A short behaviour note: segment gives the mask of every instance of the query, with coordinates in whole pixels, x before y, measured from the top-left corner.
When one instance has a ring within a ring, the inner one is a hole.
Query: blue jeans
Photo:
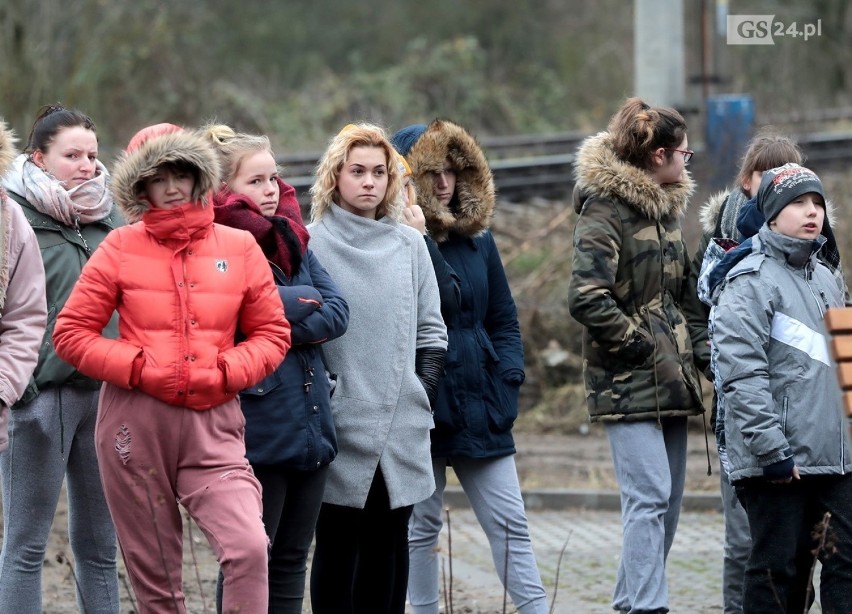
[[[548,608],[547,599],[531,544],[527,521],[513,455],[498,458],[478,459],[452,457],[452,466],[490,543],[494,565],[515,606],[521,614],[547,614]],[[433,458],[433,467],[437,489],[430,498],[414,506],[409,533],[410,566],[408,591],[411,609],[414,614],[437,614],[439,610],[438,566],[439,562],[436,548],[442,526],[443,493],[446,485],[447,458]],[[508,577],[503,579],[503,569],[507,569]]]
[[[662,428],[654,421],[604,423],[612,452],[616,478],[620,486],[623,533],[623,544],[612,605],[615,610],[637,614],[668,612],[668,591],[665,570],[665,563],[675,535],[680,513],[686,469],[687,423],[686,417],[662,418]]]
[[[808,581],[817,543],[812,532],[827,511],[831,513],[827,543],[828,547],[817,554],[822,566],[820,582],[821,605],[824,612],[852,612],[852,474],[821,476],[805,476],[788,484],[773,484],[761,478],[744,479],[736,483],[737,494],[744,505],[748,516],[753,545],[746,569],[744,599],[744,611],[750,613],[797,613],[805,611],[805,603],[813,600],[813,594],[808,592]]]
[[[47,388],[29,404],[11,411],[8,450],[0,456],[0,470],[2,477],[4,537],[0,565],[0,612],[19,614],[42,614],[41,576],[45,553],[63,482],[67,478],[69,538],[75,561],[78,609],[89,614],[110,614],[119,612],[116,535],[101,485],[95,448],[94,433],[97,413],[98,391],[67,387]]]

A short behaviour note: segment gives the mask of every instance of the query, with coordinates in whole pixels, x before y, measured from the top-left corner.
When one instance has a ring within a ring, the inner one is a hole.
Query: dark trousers
[[[750,614],[801,613],[813,601],[813,593],[809,591],[809,574],[816,555],[822,564],[820,587],[822,612],[838,614],[852,612],[852,474],[825,476],[806,476],[789,484],[773,484],[761,478],[746,479],[736,484],[737,494],[746,509],[753,545],[746,569],[743,609]],[[831,513],[824,547],[814,554],[818,545],[820,525],[826,511]]]
[[[317,525],[315,547],[311,575],[311,602],[313,614],[404,614],[408,572],[408,524],[413,505],[391,510],[385,483],[381,471],[376,471],[364,509],[327,504],[322,505]]]
[[[313,471],[300,471],[271,466],[254,465],[253,470],[262,487],[263,521],[270,543],[269,576],[269,614],[301,614],[304,597],[308,556],[322,500],[328,472],[328,465]],[[217,612],[221,613],[221,596],[223,576],[220,571],[217,589]]]

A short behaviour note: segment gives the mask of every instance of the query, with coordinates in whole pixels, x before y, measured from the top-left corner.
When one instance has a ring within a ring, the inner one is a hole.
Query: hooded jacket
[[[752,252],[729,272],[713,313],[713,337],[717,376],[726,404],[724,426],[731,480],[762,476],[763,468],[792,457],[802,476],[848,473],[852,469],[848,436],[834,364],[830,358],[823,319],[826,309],[843,306],[843,288],[827,267],[820,262],[816,254],[824,241],[807,241],[774,233],[765,224],[753,239]]]
[[[246,420],[245,438],[247,459],[254,465],[269,465],[300,471],[314,470],[330,463],[337,454],[337,442],[331,409],[331,381],[326,373],[321,344],[342,335],[348,326],[349,308],[338,287],[308,246],[308,233],[302,221],[294,189],[279,179],[279,205],[275,215],[279,220],[273,224],[273,232],[290,235],[279,242],[266,241],[280,265],[270,263],[290,328],[292,345],[284,359],[269,376],[240,393],[242,410]],[[246,195],[231,193],[227,189],[218,191],[214,198],[216,219],[227,225],[239,228],[273,217],[263,217],[256,204]],[[294,273],[289,276],[284,273],[284,268]]]
[[[725,415],[727,410],[721,381],[715,376],[719,348],[714,344],[715,320],[713,306],[717,300],[730,271],[753,252],[753,238],[765,222],[764,215],[758,210],[756,197],[750,198],[739,189],[734,189],[726,196],[722,193],[711,197],[701,210],[700,219],[704,233],[693,263],[693,271],[698,265],[699,271],[695,284],[699,298],[706,306],[705,315],[711,347],[711,371],[715,394],[711,419],[711,424],[716,436],[718,454],[724,470],[730,472],[726,442]],[[832,239],[819,241],[822,246],[817,252],[817,256],[832,273],[842,287],[846,287],[831,224],[834,208],[826,201],[826,213],[822,233]],[[845,302],[848,306],[848,291],[844,291]]]
[[[393,138],[410,165],[429,233],[437,242],[441,254],[459,279],[461,294],[459,312],[445,315],[449,341],[444,377],[434,406],[435,428],[432,433],[432,455],[438,457],[459,456],[473,458],[499,457],[514,453],[515,447],[511,429],[518,414],[519,389],[525,378],[523,349],[516,308],[497,247],[489,229],[496,200],[492,173],[482,150],[472,135],[460,125],[439,118],[427,126],[411,126]],[[456,172],[455,196],[447,206],[435,197],[432,185],[432,173],[441,171],[447,158]]]
[[[5,407],[10,407],[21,397],[36,366],[47,315],[45,299],[45,274],[35,235],[21,209],[0,186],[0,412],[6,412]],[[0,120],[0,176],[3,176],[15,157],[13,133]],[[0,428],[0,451],[5,448],[6,442],[5,428]]]
[[[57,354],[87,375],[124,388],[135,388],[168,404],[200,410],[219,406],[272,372],[282,360],[291,340],[281,301],[263,253],[250,233],[213,224],[213,208],[206,203],[210,190],[218,184],[218,159],[210,143],[202,136],[176,129],[170,132],[132,141],[137,143],[119,158],[113,173],[113,194],[129,220],[142,220],[112,232],[90,259],[57,321],[54,339]],[[197,169],[194,194],[200,194],[199,200],[170,209],[152,208],[140,193],[143,179],[152,176],[160,165],[178,162]],[[120,315],[118,340],[105,339],[100,333],[115,308]],[[237,328],[246,339],[234,346]]]
[[[694,184],[686,170],[677,183],[660,186],[647,171],[620,160],[613,149],[609,133],[603,132],[586,139],[577,153],[574,207],[579,216],[575,225],[573,265],[568,295],[570,313],[585,328],[583,342],[585,383],[588,409],[591,421],[641,420],[700,414],[703,410],[701,387],[694,359],[703,367],[709,363],[705,330],[688,327],[682,306],[692,301],[695,309],[702,309],[687,282],[690,265],[679,224]]]

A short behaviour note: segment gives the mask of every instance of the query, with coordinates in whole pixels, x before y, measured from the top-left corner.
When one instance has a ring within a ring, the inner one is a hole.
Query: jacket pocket
[[[506,382],[495,371],[489,371],[486,379],[487,389],[484,395],[489,429],[493,432],[500,433],[511,429],[518,415],[518,401],[520,385]]]
[[[282,385],[282,379],[278,368],[269,375],[255,385],[247,388],[240,392],[241,394],[251,397],[262,397],[270,394]]]

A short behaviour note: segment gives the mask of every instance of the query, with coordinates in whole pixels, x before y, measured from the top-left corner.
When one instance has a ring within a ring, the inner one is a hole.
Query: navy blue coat
[[[453,233],[439,247],[442,255],[460,280],[461,304],[459,312],[446,318],[449,341],[445,372],[434,409],[435,428],[432,432],[432,454],[437,457],[456,456],[475,458],[499,457],[515,453],[515,448],[511,428],[517,416],[519,387],[524,381],[524,356],[516,308],[495,242],[489,230],[472,238]]]
[[[309,248],[296,275],[288,279],[278,266],[271,266],[291,329],[292,345],[284,360],[275,371],[255,386],[240,392],[241,406],[246,419],[245,440],[248,460],[254,465],[274,465],[302,471],[314,470],[330,463],[337,454],[337,444],[330,403],[331,391],[320,348],[321,343],[341,336],[348,326],[349,309],[337,286]]]

